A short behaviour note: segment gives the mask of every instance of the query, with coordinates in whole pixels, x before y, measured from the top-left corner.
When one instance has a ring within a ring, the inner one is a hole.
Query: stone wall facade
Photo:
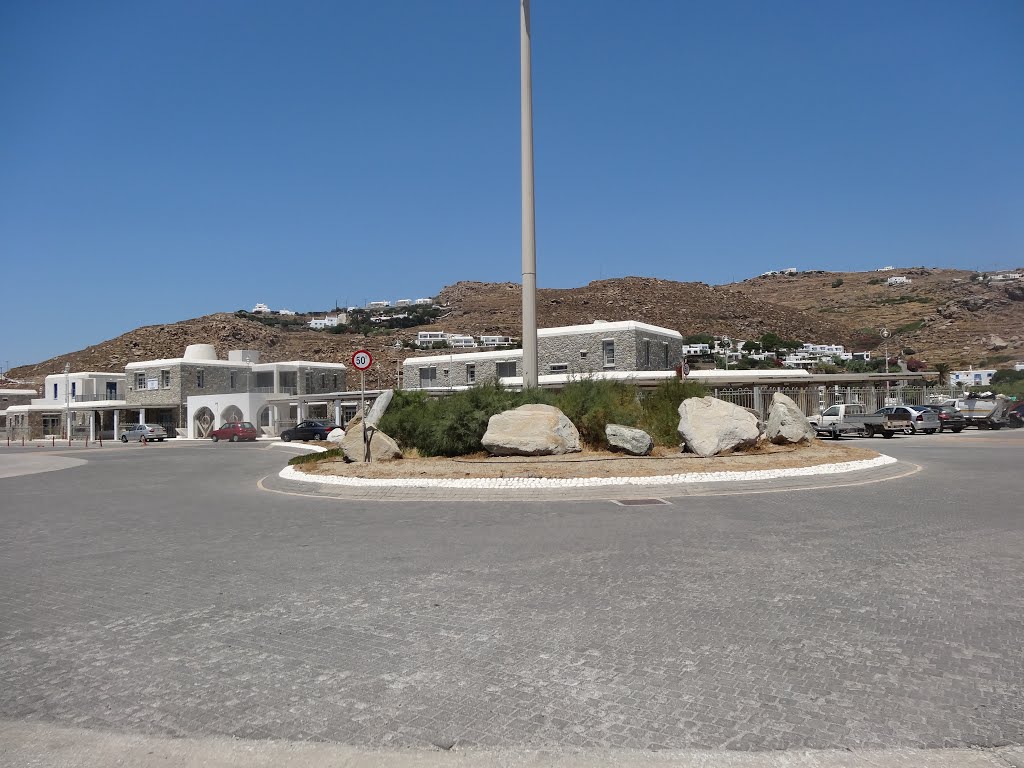
[[[683,362],[683,343],[679,336],[644,328],[621,330],[595,325],[584,332],[576,331],[562,334],[540,335],[538,339],[539,375],[556,374],[582,375],[610,371],[659,371],[672,370]],[[498,365],[504,363],[502,376],[522,376],[522,349],[499,353],[470,353],[407,359],[403,365],[403,389],[428,388],[420,370],[434,368],[432,388],[461,387],[493,381],[499,378]]]

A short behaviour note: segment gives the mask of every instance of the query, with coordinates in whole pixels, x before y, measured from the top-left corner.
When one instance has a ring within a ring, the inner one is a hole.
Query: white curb
[[[718,482],[734,482],[838,474],[875,468],[895,463],[897,459],[885,454],[873,459],[817,465],[808,467],[745,471],[700,472],[641,477],[563,478],[529,478],[521,477],[462,479],[431,479],[421,478],[375,479],[310,474],[298,471],[292,466],[285,467],[279,474],[282,479],[321,484],[363,488],[375,487],[450,488],[473,489],[564,488],[615,486],[653,486]]]

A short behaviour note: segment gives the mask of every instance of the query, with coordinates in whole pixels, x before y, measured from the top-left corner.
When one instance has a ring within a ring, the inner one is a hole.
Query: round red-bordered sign
[[[351,360],[352,366],[358,370],[364,371],[371,367],[373,360],[371,353],[363,348],[353,353]]]

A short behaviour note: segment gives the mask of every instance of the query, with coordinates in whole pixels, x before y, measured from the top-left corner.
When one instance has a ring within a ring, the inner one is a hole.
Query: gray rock
[[[995,334],[992,334],[987,341],[987,348],[993,350],[999,350],[1006,349],[1010,344]]]
[[[680,420],[678,430],[686,448],[699,456],[708,457],[739,448],[755,445],[762,436],[757,417],[742,407],[709,396],[684,400],[679,407]]]
[[[348,428],[340,443],[345,459],[351,462],[364,462],[364,449],[362,419],[357,416],[348,422]],[[370,453],[372,462],[389,461],[403,458],[403,454],[395,441],[383,432],[368,426],[368,430],[370,437]]]
[[[653,438],[643,430],[615,424],[607,424],[605,432],[608,443],[614,449],[619,449],[629,454],[639,456],[647,456],[653,448]]]
[[[556,407],[540,404],[529,404],[491,416],[482,441],[483,447],[493,455],[558,455],[580,451],[580,440],[578,431],[568,418]]]
[[[383,391],[375,400],[367,415],[366,421],[367,425],[375,427],[383,416],[392,401],[394,394],[394,389],[389,389]]]
[[[815,431],[797,403],[784,394],[776,392],[772,397],[772,401],[765,433],[768,440],[777,444],[809,442],[815,437]]]
[[[328,434],[326,438],[328,442],[336,443],[340,444],[345,435],[345,431],[340,428],[335,428]]]

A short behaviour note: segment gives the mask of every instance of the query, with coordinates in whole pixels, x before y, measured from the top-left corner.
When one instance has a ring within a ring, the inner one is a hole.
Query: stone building
[[[543,377],[599,376],[612,372],[649,371],[670,371],[683,362],[683,346],[681,333],[673,330],[635,321],[597,322],[592,324],[538,329],[538,354],[539,374]],[[454,353],[408,358],[403,364],[403,389],[438,389],[461,388],[489,381],[502,380],[513,387],[522,383],[522,349],[510,349],[458,354]]]

